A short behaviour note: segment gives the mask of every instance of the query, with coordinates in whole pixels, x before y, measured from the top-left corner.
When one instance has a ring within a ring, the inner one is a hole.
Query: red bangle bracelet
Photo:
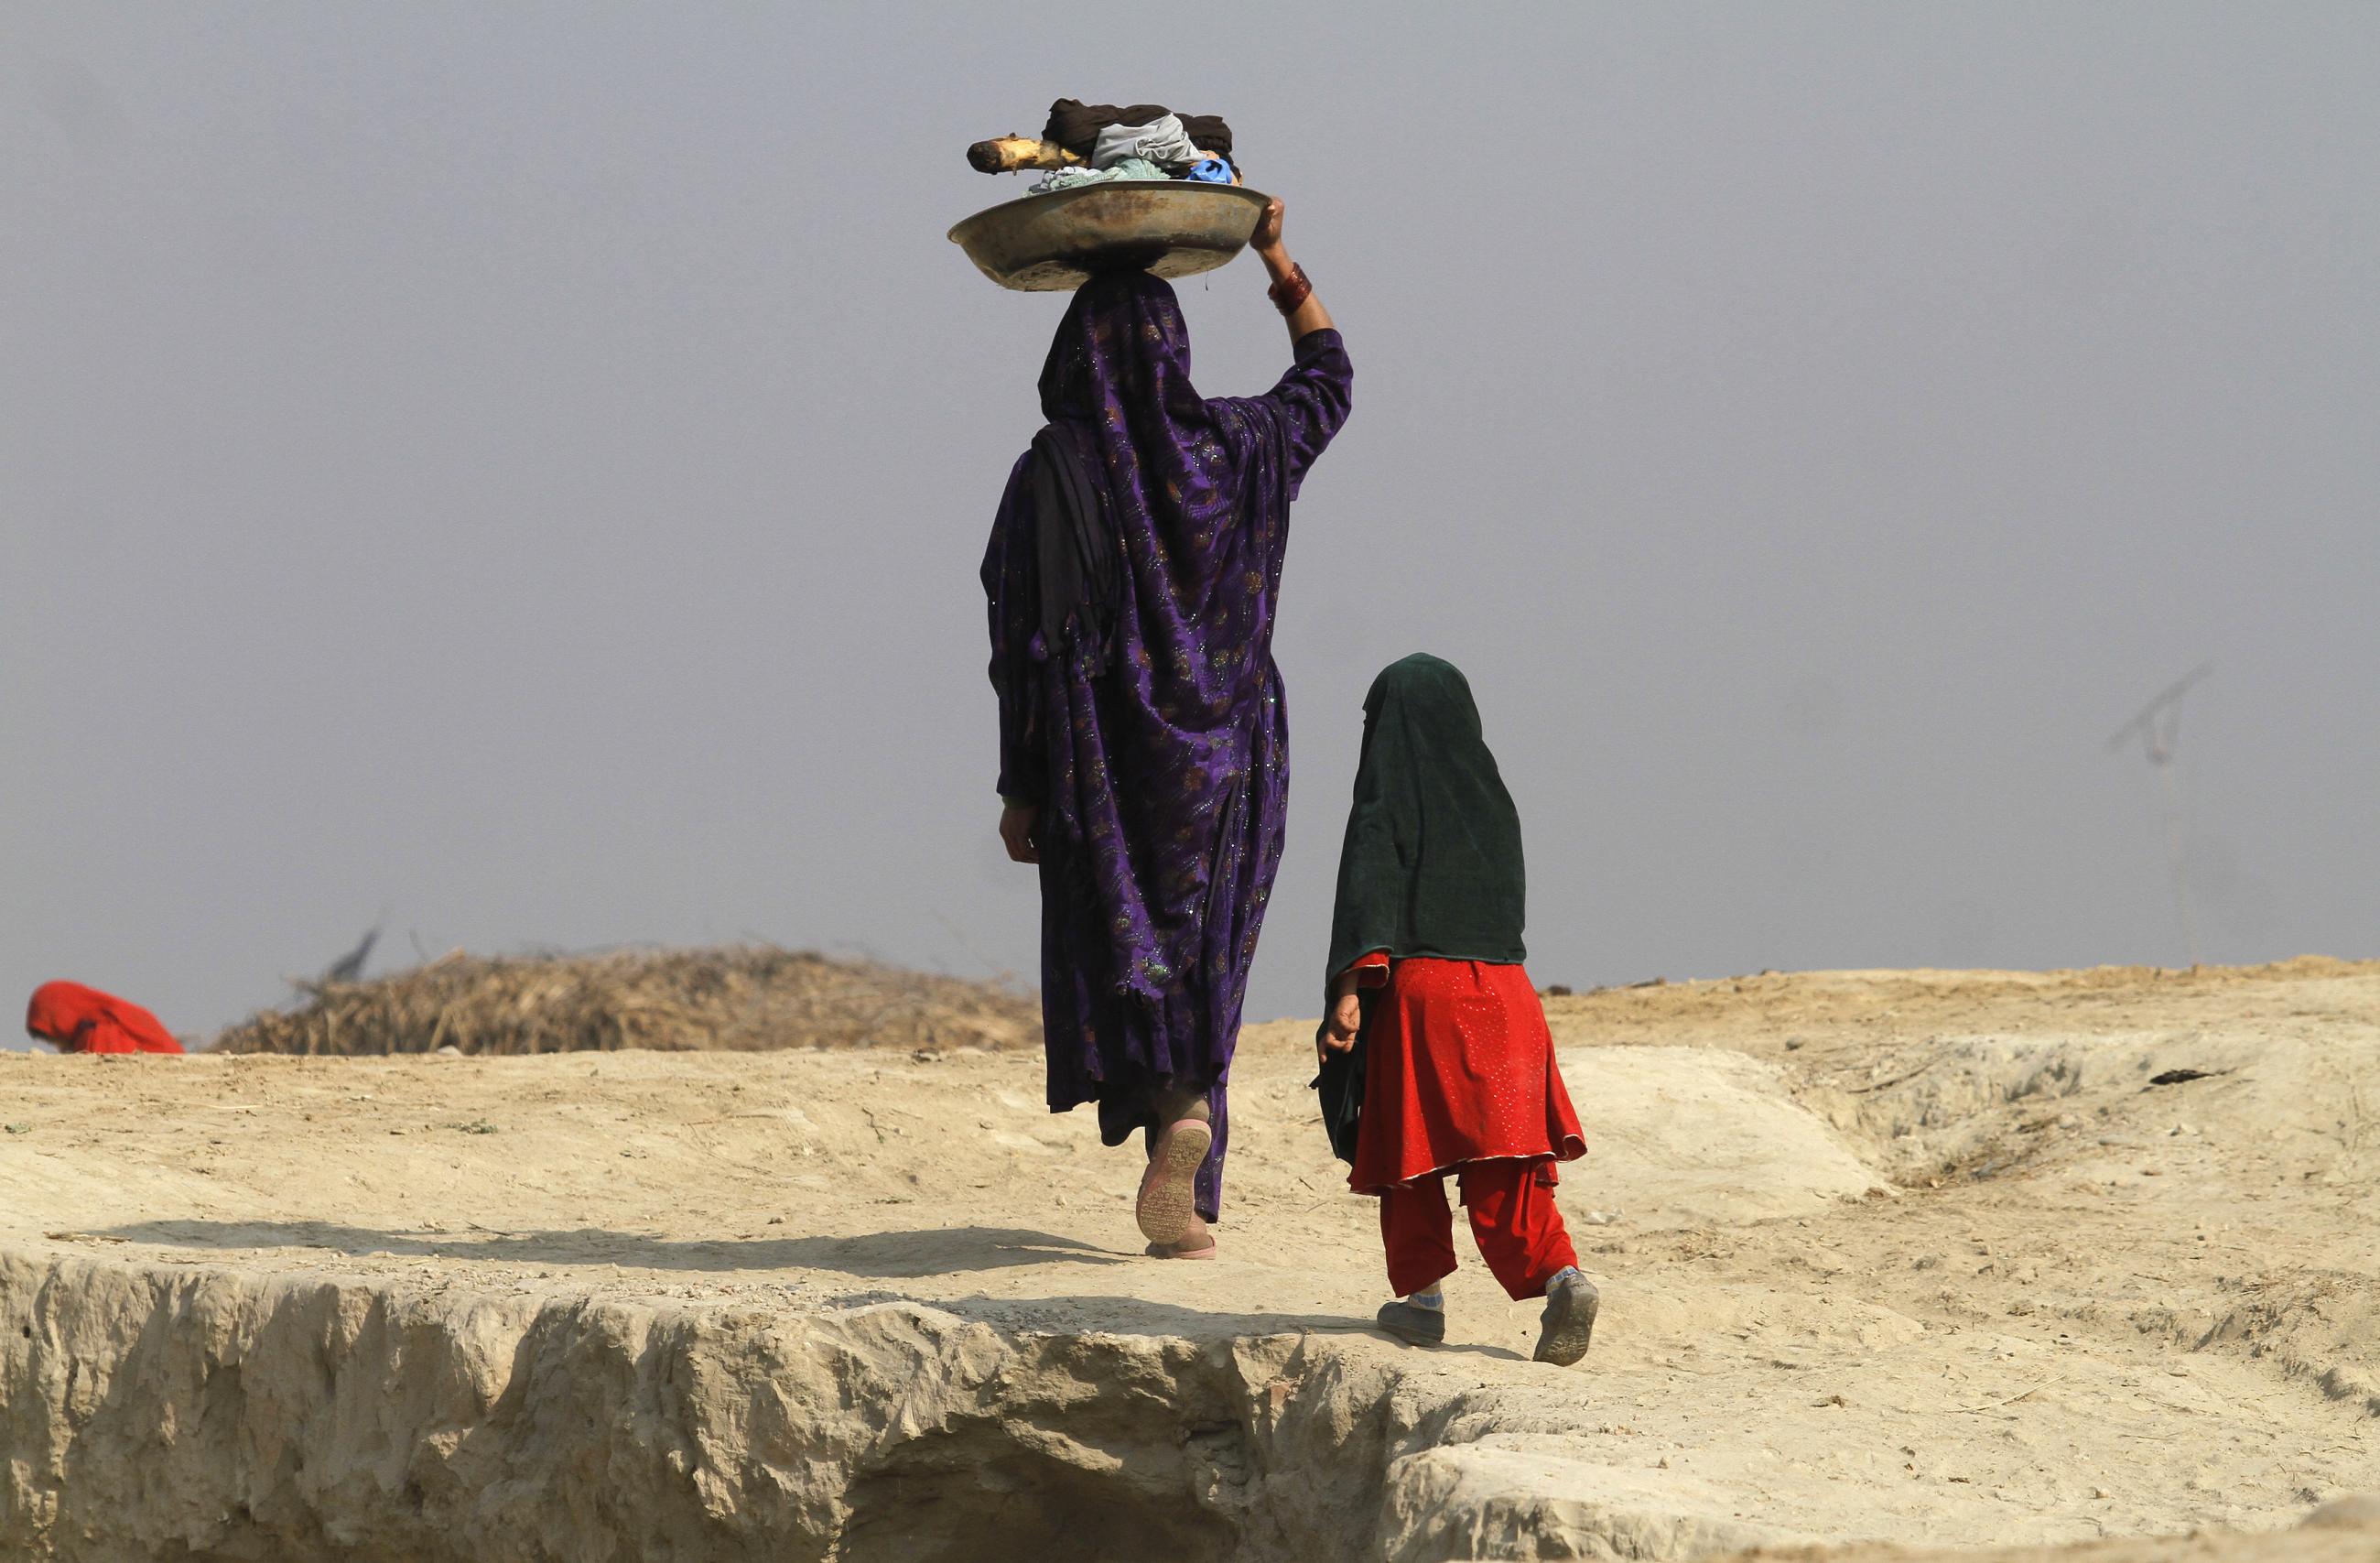
[[[1292,314],[1312,295],[1313,287],[1302,266],[1293,263],[1291,273],[1269,287],[1269,294],[1279,311],[1285,316]]]

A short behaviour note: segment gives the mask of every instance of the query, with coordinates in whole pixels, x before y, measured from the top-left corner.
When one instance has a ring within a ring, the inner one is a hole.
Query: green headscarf
[[[1333,976],[1372,951],[1502,963],[1524,961],[1524,878],[1519,816],[1487,746],[1469,685],[1460,670],[1434,656],[1415,653],[1380,673],[1366,697],[1365,736],[1340,867],[1328,974]]]

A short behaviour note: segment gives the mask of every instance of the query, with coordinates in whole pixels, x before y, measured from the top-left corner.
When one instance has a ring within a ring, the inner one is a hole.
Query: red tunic
[[[183,1053],[181,1045],[154,1015],[140,1006],[85,985],[69,982],[49,982],[37,988],[29,1002],[26,1023],[29,1035],[52,1042],[67,1053]]]
[[[1418,957],[1394,962],[1378,952],[1354,963],[1362,984],[1382,988],[1371,1000],[1366,1029],[1366,1093],[1350,1188],[1371,1194],[1474,1162],[1504,1159],[1574,1161],[1586,1151],[1581,1129],[1556,1065],[1551,1038],[1536,992],[1523,966]]]

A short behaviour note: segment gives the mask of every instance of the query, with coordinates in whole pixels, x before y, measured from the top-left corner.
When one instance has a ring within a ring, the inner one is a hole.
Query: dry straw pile
[[[368,982],[302,983],[308,1002],[288,1011],[266,1011],[223,1033],[217,1050],[318,1055],[428,1053],[448,1045],[467,1054],[527,1054],[593,1049],[732,1050],[871,1045],[910,1048],[1027,1045],[1039,1041],[1038,1005],[1002,987],[765,946],[682,951],[620,951],[590,956],[474,959],[456,951],[417,969]]]

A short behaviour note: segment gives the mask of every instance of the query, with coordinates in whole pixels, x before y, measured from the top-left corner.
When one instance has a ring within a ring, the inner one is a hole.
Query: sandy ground
[[[0,1055],[0,1247],[22,1253],[366,1276],[434,1294],[586,1294],[809,1312],[909,1298],[1001,1327],[1216,1337],[1315,1331],[1393,1364],[1430,1392],[1494,1399],[1500,1458],[1609,1497],[1752,1522],[1810,1540],[2010,1545],[2292,1525],[2314,1504],[2380,1486],[2380,966],[2311,959],[2243,971],[1828,972],[1626,990],[1548,1001],[1591,1154],[1565,1172],[1560,1198],[1606,1304],[1591,1358],[1568,1373],[1528,1362],[1536,1306],[1508,1302],[1474,1261],[1451,1279],[1448,1348],[1402,1349],[1366,1329],[1384,1288],[1371,1203],[1348,1194],[1313,1113],[1311,1024],[1253,1027],[1240,1044],[1220,1260],[1199,1265],[1146,1260],[1129,1216],[1136,1154],[1099,1146],[1090,1115],[1050,1116],[1031,1053],[577,1054],[534,1057],[78,1059]],[[2203,1556],[2316,1556],[2291,1550],[2208,1541]]]

